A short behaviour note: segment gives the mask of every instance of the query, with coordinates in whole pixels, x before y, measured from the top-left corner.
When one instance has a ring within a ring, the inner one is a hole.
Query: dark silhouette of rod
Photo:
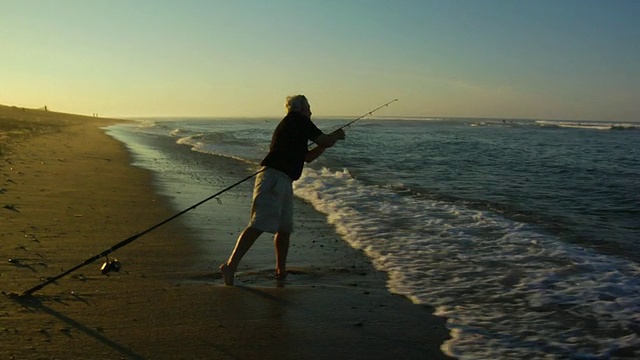
[[[125,246],[142,236],[154,230],[193,209],[231,189],[236,186],[252,178],[258,174],[264,171],[264,168],[255,173],[239,181],[216,193],[199,202],[168,218],[153,226],[122,241],[98,254],[67,270],[55,276],[50,278],[34,287],[23,292],[20,296],[28,296],[37,291],[63,277],[115,251],[120,248]]]

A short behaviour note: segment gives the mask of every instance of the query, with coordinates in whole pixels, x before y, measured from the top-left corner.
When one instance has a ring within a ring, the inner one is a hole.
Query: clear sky
[[[28,107],[48,106],[52,110],[106,116],[282,116],[284,97],[301,92],[309,97],[315,116],[360,115],[392,99],[400,100],[376,115],[518,118],[640,121],[640,0],[226,0],[0,0],[0,104]]]

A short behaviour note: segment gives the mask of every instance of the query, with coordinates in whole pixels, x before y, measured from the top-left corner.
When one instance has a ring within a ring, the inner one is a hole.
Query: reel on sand
[[[114,258],[110,258],[107,256],[105,261],[101,267],[100,272],[104,275],[106,275],[111,272],[119,272],[121,268],[121,264],[118,260]]]

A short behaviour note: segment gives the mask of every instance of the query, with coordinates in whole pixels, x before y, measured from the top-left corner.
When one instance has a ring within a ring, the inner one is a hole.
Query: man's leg
[[[290,240],[290,233],[284,232],[277,232],[274,237],[274,241],[276,252],[276,278],[280,280],[284,280],[286,276],[286,263],[288,251]]]
[[[262,233],[262,231],[251,227],[247,227],[238,238],[234,250],[226,263],[221,265],[220,269],[222,272],[225,284],[230,286],[233,285],[234,275],[241,260],[256,240]]]

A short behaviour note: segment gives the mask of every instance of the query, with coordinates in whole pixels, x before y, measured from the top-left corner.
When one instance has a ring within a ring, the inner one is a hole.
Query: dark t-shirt
[[[291,112],[284,117],[275,129],[273,134],[269,152],[261,163],[261,165],[270,167],[286,173],[292,180],[296,180],[300,178],[303,168],[308,147],[308,141],[316,139],[322,133],[311,120],[307,117],[298,113]]]

